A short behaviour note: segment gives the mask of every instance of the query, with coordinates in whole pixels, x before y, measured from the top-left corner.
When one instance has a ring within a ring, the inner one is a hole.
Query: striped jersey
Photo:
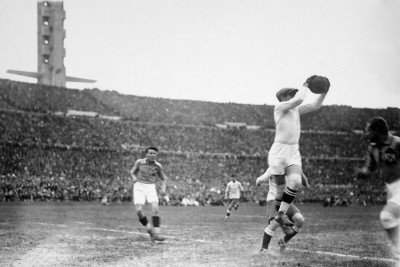
[[[162,180],[166,179],[166,177],[164,173],[162,165],[159,162],[155,161],[150,161],[146,158],[142,158],[144,159],[138,159],[135,163],[134,167],[132,168],[131,173],[135,175],[137,177],[137,181],[141,183],[150,184],[156,183],[157,178],[160,178]]]

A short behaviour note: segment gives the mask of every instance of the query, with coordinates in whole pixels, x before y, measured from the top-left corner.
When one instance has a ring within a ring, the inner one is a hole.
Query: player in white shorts
[[[369,145],[365,165],[357,170],[358,177],[362,178],[370,175],[374,171],[379,170],[380,177],[385,182],[387,194],[387,202],[380,213],[380,220],[383,227],[387,233],[392,246],[392,250],[394,255],[397,259],[399,261],[396,266],[400,266],[400,211],[400,137],[392,135],[389,131],[388,123],[381,117],[373,117],[367,125],[365,134],[365,138]]]
[[[161,164],[155,160],[158,154],[158,149],[155,147],[150,147],[146,149],[146,158],[136,160],[135,164],[130,173],[134,183],[133,194],[133,199],[139,220],[147,229],[152,241],[165,241],[164,237],[160,236],[160,217],[158,216],[159,210],[159,201],[156,188],[157,177],[162,180],[162,184],[160,194],[164,196],[166,189],[166,184],[167,178],[163,171],[163,168]],[[147,217],[144,213],[144,206],[146,202],[151,204],[153,214],[152,219],[152,226],[148,221]]]
[[[225,220],[228,220],[230,215],[233,208],[237,209],[237,208],[239,204],[239,200],[244,191],[242,186],[240,182],[238,181],[237,180],[236,175],[233,174],[231,177],[231,181],[229,182],[228,183],[225,192],[225,199],[229,199],[230,202],[227,210]]]
[[[267,197],[267,217],[269,222],[273,221],[277,209],[279,208],[283,191],[282,186],[278,186],[278,184],[274,180],[272,176],[270,168],[269,167],[264,174],[257,178],[256,185],[259,186],[263,183],[268,182],[269,186]],[[280,247],[280,251],[283,252],[286,247],[286,244],[299,232],[302,227],[304,223],[304,218],[299,209],[292,203],[289,207],[287,211],[287,215],[290,221],[291,221],[295,224],[292,226],[288,226],[282,225],[281,227],[285,235],[279,239],[278,243]],[[302,173],[302,185],[308,187],[308,180],[306,176]],[[262,247],[267,248],[271,239],[267,239],[263,239]],[[272,238],[275,232],[270,232],[270,237]]]
[[[274,142],[269,152],[268,159],[268,164],[275,181],[280,185],[285,184],[285,176],[287,176],[287,182],[282,197],[281,205],[277,214],[264,233],[264,237],[274,232],[279,225],[293,226],[293,222],[288,219],[286,212],[293,201],[301,184],[302,168],[299,147],[299,142],[301,129],[300,120],[300,115],[318,110],[322,105],[327,93],[319,94],[312,103],[303,104],[308,91],[308,84],[313,75],[303,84],[303,89],[285,88],[278,91],[276,95],[279,101],[274,110],[275,132]],[[268,250],[266,248],[260,250]]]

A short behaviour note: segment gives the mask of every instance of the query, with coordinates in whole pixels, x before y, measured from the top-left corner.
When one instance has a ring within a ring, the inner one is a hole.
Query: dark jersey
[[[143,159],[139,159],[136,161],[134,166],[130,173],[132,173],[137,177],[137,181],[142,183],[149,184],[156,183],[157,178],[159,178],[163,181],[166,177],[164,173],[162,165],[156,161],[150,161],[145,158]]]
[[[367,165],[369,170],[372,171],[379,169],[380,175],[384,182],[389,183],[393,182],[400,179],[400,137],[389,134],[389,137],[386,143],[380,146],[374,143],[369,144],[368,151],[367,159],[365,164]]]

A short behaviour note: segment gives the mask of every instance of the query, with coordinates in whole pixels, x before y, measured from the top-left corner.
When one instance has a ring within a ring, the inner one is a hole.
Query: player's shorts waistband
[[[141,187],[139,188],[147,187],[145,188],[151,187],[155,187],[155,183],[145,183],[137,181],[134,185],[134,186],[138,188]]]
[[[274,141],[273,145],[274,144],[278,145],[291,146],[296,148],[299,147],[299,144],[297,143],[292,144],[288,143],[286,143]]]

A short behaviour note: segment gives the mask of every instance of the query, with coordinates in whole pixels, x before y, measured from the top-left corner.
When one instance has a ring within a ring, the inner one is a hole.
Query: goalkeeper
[[[285,225],[289,226],[293,225],[286,215],[287,210],[295,198],[301,182],[302,166],[301,157],[299,147],[299,142],[301,129],[300,124],[300,115],[318,110],[322,105],[327,93],[318,94],[318,96],[312,103],[302,104],[309,90],[305,87],[314,88],[313,81],[315,75],[307,79],[302,89],[284,88],[278,91],[276,95],[280,102],[274,107],[274,120],[276,125],[275,138],[268,155],[268,164],[271,170],[271,174],[278,185],[285,184],[285,175],[287,175],[287,181],[285,189],[282,196],[282,200],[277,214],[274,219],[280,225]],[[275,231],[272,225],[269,230]]]

